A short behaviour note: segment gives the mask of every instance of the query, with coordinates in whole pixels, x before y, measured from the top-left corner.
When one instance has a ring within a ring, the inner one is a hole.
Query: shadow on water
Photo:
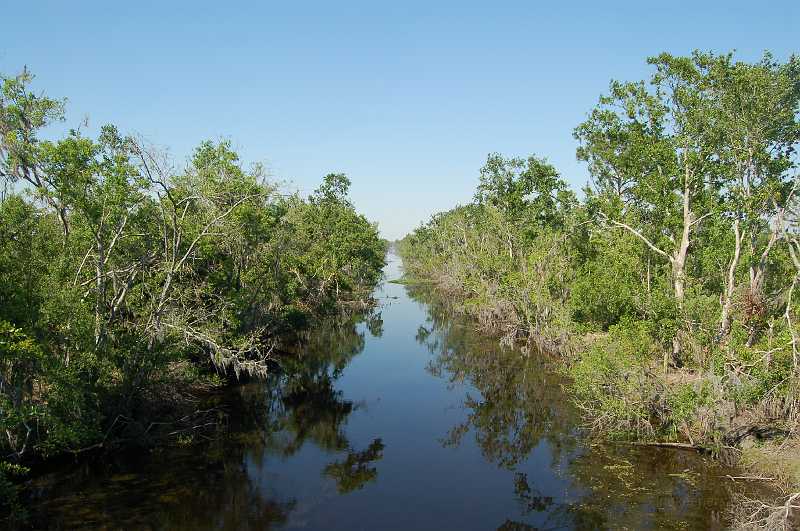
[[[207,443],[165,448],[143,455],[122,455],[66,467],[38,477],[28,485],[34,528],[242,529],[479,529],[714,528],[722,525],[733,487],[723,467],[692,453],[622,445],[592,444],[583,434],[553,359],[497,347],[497,342],[480,336],[427,288],[386,284],[376,295],[385,304],[376,312],[327,322],[308,336],[299,356],[281,359],[281,370],[266,381],[234,387],[224,398],[226,434]],[[388,279],[399,275],[398,262],[390,263]]]

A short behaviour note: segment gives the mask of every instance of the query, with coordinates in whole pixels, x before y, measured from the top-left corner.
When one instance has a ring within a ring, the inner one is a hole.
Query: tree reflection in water
[[[325,475],[334,479],[337,484],[337,489],[340,494],[344,494],[361,489],[369,482],[374,481],[377,476],[377,468],[368,466],[370,462],[380,460],[383,456],[384,443],[378,438],[373,441],[366,450],[360,452],[350,451],[345,460],[331,463],[324,470]]]
[[[48,474],[34,481],[31,526],[36,529],[47,528],[65,529],[84,528],[141,529],[194,529],[212,527],[225,530],[245,529],[266,530],[286,522],[297,501],[293,499],[283,499],[266,490],[250,476],[247,465],[248,445],[241,440],[212,443],[201,449],[196,446],[168,449],[163,453],[144,455],[118,455],[115,459],[98,463],[89,463],[66,474]]]
[[[541,527],[592,529],[603,528],[670,528],[680,524],[700,528],[719,527],[724,521],[725,508],[732,498],[731,485],[717,478],[731,472],[695,453],[594,442],[582,431],[579,418],[570,403],[565,379],[560,376],[548,356],[534,352],[529,354],[499,347],[497,341],[480,336],[468,320],[459,318],[429,287],[408,285],[408,296],[427,307],[427,321],[417,329],[416,340],[428,348],[433,357],[428,369],[430,373],[451,383],[468,383],[478,394],[467,392],[462,402],[467,418],[451,429],[442,442],[446,446],[458,446],[470,432],[485,458],[499,467],[514,471],[513,490],[520,512],[501,524],[499,529],[510,530],[535,529]],[[544,493],[519,469],[537,447],[544,444],[550,455],[551,472],[568,481],[568,492]],[[524,521],[538,513],[535,527]],[[714,481],[707,481],[702,475],[711,475]]]
[[[288,356],[281,359],[281,371],[257,386],[258,392],[254,398],[258,403],[249,408],[266,412],[258,421],[263,447],[256,460],[259,465],[265,456],[276,455],[284,458],[293,456],[308,442],[327,452],[348,452],[344,460],[331,462],[321,471],[322,475],[336,481],[338,493],[343,494],[360,489],[377,478],[377,468],[368,465],[382,458],[384,445],[379,437],[365,450],[360,452],[353,449],[344,431],[347,418],[359,406],[343,397],[343,393],[335,388],[335,383],[351,360],[364,350],[365,334],[359,330],[359,324],[363,322],[367,331],[376,338],[381,336],[383,323],[380,313],[373,311],[336,320],[328,320],[307,337],[298,356]],[[258,418],[251,414],[246,418]]]
[[[417,329],[416,340],[433,354],[426,370],[458,393],[462,384],[472,391],[458,397],[466,413],[455,427],[437,422],[420,428],[396,412],[417,414],[419,407],[435,408],[451,398],[445,393],[434,395],[433,402],[413,401],[406,409],[388,409],[386,433],[347,432],[348,419],[361,407],[338,390],[348,384],[338,381],[350,362],[365,349],[365,334],[382,334],[381,314],[374,313],[329,321],[307,336],[300,349],[280,359],[280,369],[266,381],[235,387],[223,400],[228,415],[228,435],[201,445],[163,449],[155,453],[84,465],[80,470],[40,477],[32,484],[34,527],[69,528],[76,527],[265,529],[322,522],[345,506],[376,527],[392,527],[393,521],[381,519],[398,499],[420,485],[410,496],[427,496],[418,523],[446,529],[459,505],[485,503],[487,510],[497,510],[499,529],[572,528],[707,528],[718,525],[729,498],[728,483],[717,479],[727,472],[695,454],[621,445],[595,444],[581,433],[580,423],[562,386],[567,383],[552,366],[560,361],[498,347],[496,341],[482,337],[431,294],[411,287],[408,291],[428,311],[426,322]],[[393,463],[377,463],[384,457],[386,440],[424,438],[416,448],[429,449],[443,429],[448,433],[441,442],[448,447],[464,447],[474,441],[480,455],[469,450],[426,469],[407,466],[423,456],[399,447]],[[439,488],[452,483],[450,476],[469,478],[479,482],[463,492]],[[415,368],[411,382],[436,383]],[[413,388],[396,386],[401,401]],[[379,383],[394,383],[378,372]],[[501,487],[487,492],[481,483]]]
[[[364,451],[354,451],[342,430],[347,418],[358,407],[333,386],[349,362],[364,349],[365,339],[360,324],[373,336],[383,333],[380,313],[368,312],[326,322],[304,341],[296,354],[280,359],[281,370],[266,381],[238,386],[223,399],[225,410],[229,412],[227,434],[207,443],[167,449],[151,454],[123,455],[99,463],[87,463],[79,469],[45,474],[30,485],[34,518],[30,523],[36,528],[63,528],[86,527],[194,529],[202,528],[233,529],[271,529],[285,524],[298,501],[280,496],[263,482],[263,475],[251,468],[261,468],[266,456],[290,457],[309,442],[328,452],[347,452],[343,460],[330,462],[319,474],[334,480],[341,494],[362,488],[377,477],[377,468],[369,465],[382,458],[383,442],[378,438]]]
[[[467,323],[453,318],[453,312],[440,300],[424,288],[408,286],[409,295],[416,300],[425,303],[428,309],[428,322],[417,330],[417,341],[425,345],[434,356],[428,368],[429,372],[452,383],[467,382],[480,393],[476,396],[468,392],[463,403],[468,419],[450,430],[443,444],[450,446],[458,446],[463,436],[472,430],[486,460],[511,470],[528,457],[532,450],[545,439],[553,450],[553,461],[559,461],[563,449],[574,447],[574,437],[570,436],[571,427],[575,425],[574,412],[563,395],[561,379],[553,369],[548,369],[546,356],[524,355],[517,351],[500,348],[496,341],[482,337]]]

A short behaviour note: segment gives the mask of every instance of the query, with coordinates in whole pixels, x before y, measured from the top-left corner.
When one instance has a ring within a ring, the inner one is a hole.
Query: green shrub
[[[653,405],[658,399],[660,383],[649,371],[657,348],[650,335],[648,323],[626,321],[610,328],[609,335],[587,349],[570,367],[568,371],[573,383],[571,389],[575,393],[576,402],[596,429],[621,436],[633,433],[645,437],[653,436],[655,430],[653,423]]]

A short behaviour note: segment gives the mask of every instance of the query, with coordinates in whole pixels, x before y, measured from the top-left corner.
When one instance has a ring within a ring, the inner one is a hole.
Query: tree
[[[476,203],[490,205],[501,210],[511,219],[521,223],[531,223],[541,226],[553,226],[563,222],[563,208],[575,200],[557,170],[545,160],[532,155],[526,159],[518,158],[507,159],[497,153],[492,153],[487,157],[487,161],[480,171],[480,181],[475,194]]]
[[[342,174],[329,174],[312,198],[279,196],[259,164],[245,169],[229,142],[201,142],[186,168],[176,168],[169,157],[140,138],[124,135],[114,126],[104,126],[95,139],[75,129],[55,139],[42,139],[46,126],[63,118],[63,102],[31,93],[31,75],[26,71],[14,78],[0,77],[0,178],[5,186],[0,201],[0,396],[4,436],[0,446],[21,455],[33,451],[41,455],[97,443],[125,418],[129,433],[139,421],[145,434],[150,423],[138,417],[160,408],[141,407],[157,399],[165,381],[183,377],[187,386],[196,375],[185,361],[230,376],[264,376],[274,347],[297,340],[298,332],[316,317],[341,311],[345,306],[367,304],[384,265],[385,245],[374,226],[358,213],[347,198],[349,180]]]
[[[28,88],[34,76],[26,69],[16,77],[0,77],[0,138],[0,178],[9,183],[26,182],[34,187],[39,198],[55,209],[62,223],[65,239],[69,232],[66,207],[63,203],[56,188],[57,184],[49,179],[40,164],[40,151],[41,141],[38,133],[52,122],[63,121],[65,101],[35,95]]]
[[[671,269],[672,295],[679,310],[683,309],[687,276],[686,269],[692,243],[707,217],[720,213],[723,168],[715,152],[717,133],[712,125],[714,118],[713,98],[707,93],[708,67],[714,57],[696,53],[691,59],[663,54],[648,60],[657,69],[651,79],[651,90],[643,82],[631,83],[612,82],[610,95],[601,97],[599,106],[591,112],[590,118],[576,129],[575,134],[581,144],[577,155],[588,162],[595,178],[595,192],[598,202],[598,217],[605,226],[625,230],[639,238],[655,255],[668,262]],[[674,361],[678,362],[681,346],[677,334],[672,344]]]
[[[759,63],[734,62],[731,54],[721,56],[699,55],[707,72],[704,87],[709,104],[716,156],[722,167],[723,201],[726,206],[724,216],[731,226],[733,234],[733,250],[726,273],[720,322],[720,337],[726,336],[730,330],[732,305],[737,283],[737,270],[743,258],[748,265],[748,293],[751,298],[762,300],[769,258],[780,238],[787,208],[795,198],[797,183],[791,173],[795,147],[800,138],[800,124],[796,119],[800,95],[798,78],[792,75],[791,65],[779,65],[767,53]],[[766,231],[768,238],[760,238]]]

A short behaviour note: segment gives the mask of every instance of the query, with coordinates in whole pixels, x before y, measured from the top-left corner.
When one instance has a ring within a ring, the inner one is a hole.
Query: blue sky
[[[486,153],[546,156],[576,189],[587,181],[586,167],[575,161],[572,132],[613,78],[627,81],[648,76],[646,57],[664,51],[685,55],[696,49],[724,52],[736,49],[740,59],[757,59],[765,49],[782,59],[800,51],[800,2],[529,2],[206,2],[6,2],[0,9],[0,72],[9,75],[27,65],[37,76],[36,87],[50,95],[68,97],[68,125],[88,117],[91,130],[110,122],[168,148],[180,163],[204,139],[230,138],[246,162],[263,161],[276,179],[289,180],[302,191],[312,191],[326,172],[346,172],[353,182],[352,195],[355,204],[391,238],[400,237],[436,212],[470,200]]]

